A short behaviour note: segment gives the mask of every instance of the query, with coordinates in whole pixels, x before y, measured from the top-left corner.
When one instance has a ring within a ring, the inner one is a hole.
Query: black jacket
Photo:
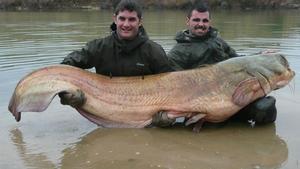
[[[130,41],[120,40],[114,30],[111,35],[101,39],[96,39],[91,41],[86,44],[86,46],[79,51],[75,51],[71,53],[63,60],[62,64],[66,64],[74,66],[85,69],[95,67],[97,73],[100,74],[110,76],[135,76],[153,74],[165,72],[172,71],[165,53],[162,47],[153,41],[149,40],[143,28],[135,39]]]
[[[188,30],[177,32],[175,39],[178,43],[168,52],[168,57],[172,64],[173,68],[177,70],[190,69],[198,67],[205,64],[213,64],[233,57],[237,57],[235,50],[230,47],[224,40],[218,37],[218,33],[216,29],[210,27],[210,31],[204,36],[202,37],[196,37],[190,34]]]

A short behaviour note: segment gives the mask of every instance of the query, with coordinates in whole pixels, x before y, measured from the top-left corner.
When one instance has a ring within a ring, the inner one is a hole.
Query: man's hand
[[[81,107],[86,101],[86,99],[85,95],[81,90],[77,89],[76,91],[65,91],[58,94],[61,100],[60,99],[61,104],[65,105],[69,105],[75,108]]]
[[[153,126],[162,127],[171,127],[174,123],[176,119],[174,118],[172,118],[168,117],[168,116],[167,112],[161,111],[157,113],[153,116],[151,125]]]
[[[266,49],[262,51],[261,50],[260,54],[264,54],[277,53],[281,50],[277,49]]]

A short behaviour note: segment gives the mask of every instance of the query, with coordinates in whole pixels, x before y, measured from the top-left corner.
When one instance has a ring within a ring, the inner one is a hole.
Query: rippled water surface
[[[111,11],[98,12],[76,11],[74,12],[0,12],[0,129],[0,168],[18,169],[23,168],[65,168],[69,169],[78,168],[99,168],[108,169],[131,168],[202,169],[278,168],[295,169],[300,168],[300,115],[299,110],[300,106],[299,86],[300,80],[298,76],[300,71],[300,22],[299,11],[234,12],[224,11],[214,11],[213,16],[213,25],[219,29],[223,38],[240,54],[247,55],[258,52],[264,49],[278,49],[287,56],[291,66],[297,75],[290,85],[271,94],[277,98],[277,105],[278,113],[277,120],[273,125],[259,126],[252,128],[246,124],[229,124],[219,127],[207,127],[199,134],[192,133],[189,129],[178,127],[170,129],[102,129],[89,122],[70,107],[61,105],[56,97],[45,112],[37,113],[23,113],[21,122],[16,122],[7,109],[9,100],[15,86],[20,79],[33,70],[49,65],[57,64],[70,52],[81,47],[88,41],[108,34],[111,21]],[[185,13],[181,11],[146,11],[144,18],[144,24],[151,39],[159,43],[168,51],[176,43],[173,39],[176,32],[185,28]]]

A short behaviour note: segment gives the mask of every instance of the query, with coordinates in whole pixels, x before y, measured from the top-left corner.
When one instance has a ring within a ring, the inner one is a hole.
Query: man
[[[207,6],[202,3],[198,3],[193,6],[188,13],[186,20],[186,22],[188,29],[183,31],[178,32],[175,38],[177,44],[171,49],[167,55],[172,64],[173,68],[177,70],[191,69],[207,64],[213,64],[234,57],[238,57],[234,49],[233,49],[222,39],[218,35],[217,29],[213,28],[210,24],[210,14]],[[253,121],[260,124],[270,123],[276,120],[277,111],[275,105],[275,98],[270,96],[258,99],[243,109],[232,118],[237,119],[243,121]]]
[[[135,0],[122,0],[116,7],[113,18],[114,23],[111,26],[112,31],[110,35],[104,38],[92,40],[86,44],[86,46],[79,51],[75,51],[69,54],[62,62],[62,64],[66,64],[85,69],[95,67],[96,73],[108,76],[112,78],[118,76],[141,76],[171,71],[173,70],[169,64],[166,54],[161,46],[154,42],[148,39],[147,35],[142,26],[142,12],[140,7]],[[74,107],[79,107],[84,104],[85,98],[84,93],[78,90],[77,94],[73,95],[67,92],[59,94],[62,104],[70,105]],[[156,117],[154,121],[160,121]]]

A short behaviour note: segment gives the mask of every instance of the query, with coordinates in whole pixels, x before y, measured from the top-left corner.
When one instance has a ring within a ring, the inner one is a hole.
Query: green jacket
[[[86,46],[79,51],[75,51],[69,54],[62,62],[62,64],[66,64],[74,66],[85,69],[87,69],[95,67],[96,73],[109,76],[135,76],[153,74],[164,72],[172,71],[173,70],[170,65],[165,53],[162,47],[153,41],[149,40],[144,30],[139,32],[139,36],[134,39],[135,40],[129,41],[120,40],[114,30],[111,35],[101,39],[96,39],[91,41],[86,44]]]
[[[168,56],[173,68],[177,70],[190,69],[198,67],[205,64],[211,64],[219,62],[233,57],[237,57],[235,50],[230,47],[224,40],[218,37],[218,33],[216,29],[210,28],[208,34],[203,37],[196,37],[190,34],[188,30],[178,32],[175,38],[177,44],[169,51]]]

